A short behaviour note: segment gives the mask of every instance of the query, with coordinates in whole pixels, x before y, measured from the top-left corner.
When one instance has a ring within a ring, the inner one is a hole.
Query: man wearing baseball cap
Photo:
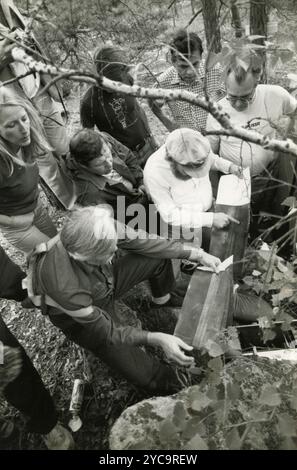
[[[209,170],[217,170],[224,173],[230,173],[241,176],[241,168],[214,154],[207,139],[200,132],[185,128],[181,128],[173,131],[168,137],[164,145],[157,150],[148,160],[144,169],[144,183],[164,222],[169,225],[171,229],[178,228],[177,234],[182,238],[190,239],[200,246],[202,242],[202,227],[211,227],[222,228],[229,224],[230,220],[226,214],[210,212],[213,202],[213,197],[209,174]]]

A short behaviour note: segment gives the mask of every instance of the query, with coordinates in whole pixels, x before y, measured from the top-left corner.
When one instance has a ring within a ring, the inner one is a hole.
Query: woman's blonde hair
[[[25,162],[30,162],[34,161],[36,157],[43,155],[52,150],[48,142],[40,119],[37,112],[31,103],[26,99],[21,97],[12,90],[4,86],[0,86],[0,116],[1,114],[1,109],[6,106],[21,106],[26,112],[30,121],[30,133],[31,141],[29,145],[24,148]],[[21,164],[21,161],[14,155],[6,141],[0,135],[0,152],[1,164],[4,163],[8,170],[9,176],[13,173],[14,163]]]

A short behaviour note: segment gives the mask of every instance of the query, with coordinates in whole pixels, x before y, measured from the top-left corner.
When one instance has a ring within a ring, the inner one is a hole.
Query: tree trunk
[[[250,35],[260,35],[267,36],[267,32],[268,14],[269,6],[266,0],[250,0]]]
[[[250,0],[250,35],[261,35],[267,37],[267,29],[269,6],[267,0]],[[261,54],[263,61],[263,73],[261,79],[262,84],[267,82],[266,59],[266,55],[264,51]],[[264,43],[264,39],[260,39],[255,41],[257,43],[263,45]]]
[[[232,25],[235,30],[235,37],[240,38],[242,37],[243,30],[241,22],[240,14],[239,13],[238,7],[234,2],[231,6],[232,24]]]
[[[211,51],[217,53],[221,51],[221,40],[219,20],[217,8],[217,0],[201,0],[204,25],[205,33],[207,44],[208,49],[211,49]]]

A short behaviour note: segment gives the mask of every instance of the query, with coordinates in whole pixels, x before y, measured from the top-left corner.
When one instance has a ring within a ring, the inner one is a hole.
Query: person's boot
[[[60,424],[58,422],[55,427],[47,434],[43,436],[43,439],[47,448],[50,450],[72,450],[75,446],[74,441],[70,432]]]

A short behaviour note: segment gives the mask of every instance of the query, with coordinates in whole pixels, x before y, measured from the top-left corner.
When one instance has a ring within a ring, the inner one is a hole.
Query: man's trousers
[[[20,349],[22,361],[22,366],[21,371],[17,378],[8,384],[5,388],[3,393],[6,400],[29,418],[28,427],[31,432],[46,434],[51,431],[57,422],[57,415],[52,398],[46,389],[39,375],[25,351],[18,341],[5,324],[3,319],[0,314],[0,347],[7,346]],[[22,289],[21,282],[26,275],[16,264],[12,262],[0,246],[0,270],[1,274],[0,285],[0,297],[20,301],[27,297],[27,292]]]

